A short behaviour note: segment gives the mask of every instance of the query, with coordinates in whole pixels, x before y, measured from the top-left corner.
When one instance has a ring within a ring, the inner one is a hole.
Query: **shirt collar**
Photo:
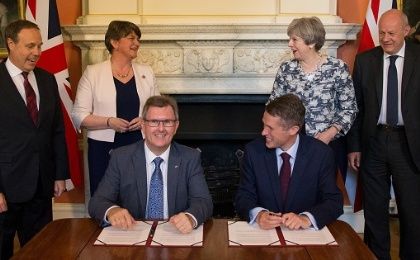
[[[396,56],[400,57],[404,58],[405,56],[405,47],[406,45],[405,40],[403,44],[403,45],[400,50],[396,53],[392,55],[398,55]],[[386,59],[391,56],[393,56],[389,54],[384,52],[384,59]]]
[[[277,156],[279,156],[284,152],[288,153],[291,157],[292,159],[296,159],[296,156],[300,140],[300,136],[298,134],[295,141],[295,142],[289,149],[285,151],[280,148],[276,148],[276,152]]]
[[[22,70],[20,69],[12,63],[10,59],[7,59],[5,63],[5,65],[9,73],[12,78],[22,73]]]
[[[169,154],[171,146],[168,147],[163,153],[159,155],[155,155],[148,147],[145,141],[144,143],[145,155],[146,163],[151,164],[156,157],[159,157],[163,159],[163,162],[168,162]]]

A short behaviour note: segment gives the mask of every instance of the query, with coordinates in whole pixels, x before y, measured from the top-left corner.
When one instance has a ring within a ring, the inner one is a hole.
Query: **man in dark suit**
[[[275,99],[267,105],[262,119],[263,123],[262,138],[258,138],[246,145],[245,152],[242,164],[240,185],[236,196],[235,205],[238,215],[252,223],[257,222],[262,229],[269,229],[283,225],[292,229],[307,228],[311,227],[321,228],[339,217],[343,212],[343,201],[341,193],[336,185],[334,156],[332,150],[326,145],[320,141],[308,136],[298,134],[304,123],[305,108],[299,98],[292,94],[286,94]],[[283,179],[285,173],[289,175],[288,179]]]
[[[400,258],[405,259],[420,259],[420,222],[418,218],[420,214],[420,50],[418,45],[403,41],[410,29],[406,15],[399,10],[393,9],[384,13],[379,19],[379,40],[381,45],[356,56],[353,77],[359,113],[348,135],[349,165],[354,171],[359,171],[363,187],[365,226],[364,234],[365,241],[379,259],[390,259],[389,207],[391,175],[397,204],[400,222]]]
[[[41,69],[35,67],[41,53],[42,40],[38,26],[30,21],[18,20],[8,25],[5,30],[6,46],[9,54],[7,60],[0,64],[0,196],[0,235],[1,255],[2,259],[8,259],[13,253],[13,242],[16,231],[18,235],[21,247],[27,242],[52,219],[52,208],[51,199],[52,195],[59,196],[65,189],[65,181],[68,177],[68,166],[63,122],[57,83],[54,76]]]
[[[100,221],[125,229],[134,224],[134,219],[168,219],[181,233],[188,233],[211,217],[213,208],[212,200],[206,183],[201,165],[200,153],[196,150],[171,141],[179,125],[177,104],[174,99],[166,96],[153,96],[147,100],[142,113],[142,129],[145,140],[117,149],[112,152],[108,168],[89,204],[89,211],[90,215]],[[154,186],[154,174],[158,174],[163,181],[159,186]],[[158,191],[162,191],[156,201],[154,196]],[[156,159],[163,163],[156,164]]]

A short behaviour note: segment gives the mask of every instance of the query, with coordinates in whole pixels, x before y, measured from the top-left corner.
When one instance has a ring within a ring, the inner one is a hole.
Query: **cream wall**
[[[221,23],[288,23],[293,17],[307,15],[317,15],[326,23],[332,22],[332,23],[341,21],[340,17],[336,16],[337,8],[337,0],[319,0],[315,1],[299,0],[187,0],[139,0],[135,1],[131,0],[84,0],[83,5],[83,15],[79,20],[79,24],[106,24],[115,19],[122,19],[141,24],[187,24],[191,23],[198,24]]]

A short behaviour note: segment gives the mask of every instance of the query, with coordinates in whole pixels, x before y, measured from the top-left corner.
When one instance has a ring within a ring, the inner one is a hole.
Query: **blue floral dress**
[[[272,92],[268,102],[279,96],[289,93],[299,96],[303,103],[306,109],[305,120],[305,126],[306,134],[313,136],[317,133],[325,130],[333,124],[341,126],[341,131],[337,134],[335,138],[345,135],[349,130],[355,118],[358,111],[353,84],[347,65],[341,60],[328,56],[326,61],[313,72],[309,73],[305,73],[296,59],[289,60],[281,64],[276,76],[273,86]]]

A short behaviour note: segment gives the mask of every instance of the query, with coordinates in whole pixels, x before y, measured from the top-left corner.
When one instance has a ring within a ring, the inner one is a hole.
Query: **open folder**
[[[328,228],[326,227],[320,230],[309,229],[291,230],[284,227],[267,230],[262,229],[255,223],[251,225],[244,221],[228,221],[228,228],[229,246],[296,246],[319,245],[338,245]]]
[[[136,224],[128,230],[124,230],[111,226],[104,228],[95,241],[93,245],[117,245],[140,246],[184,246],[188,247],[193,246],[203,246],[203,224],[188,234],[181,234],[173,225],[166,221],[136,221]]]

